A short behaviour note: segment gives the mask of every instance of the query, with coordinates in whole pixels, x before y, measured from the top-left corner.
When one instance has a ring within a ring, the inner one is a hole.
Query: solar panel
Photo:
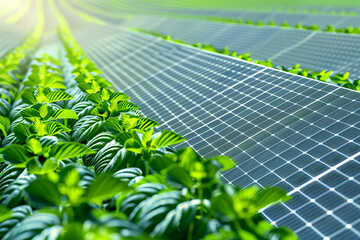
[[[360,36],[356,34],[337,34],[315,31],[288,29],[277,27],[265,27],[218,23],[203,21],[174,19],[162,17],[140,16],[126,22],[125,26],[132,26],[132,23],[144,18],[141,22],[135,25],[135,27],[145,30],[167,34],[191,44],[199,42],[205,43],[209,43],[220,49],[224,48],[228,46],[230,50],[240,53],[244,53],[251,52],[253,59],[263,60],[272,59],[273,63],[278,66],[292,67],[296,64],[300,63],[302,68],[308,68],[315,71],[320,71],[324,70],[340,73],[350,72],[350,78],[355,79],[360,78],[360,68],[358,68],[360,49]],[[153,19],[157,19],[156,25],[152,25]],[[186,29],[187,27],[194,25],[194,28]],[[172,25],[170,29],[165,26]]]
[[[215,16],[229,18],[236,18],[249,19],[254,22],[259,21],[268,22],[274,20],[278,25],[285,21],[294,26],[299,22],[305,25],[311,26],[311,25],[316,24],[324,29],[328,25],[332,25],[336,27],[342,27],[357,26],[359,22],[360,17],[355,15],[338,15],[330,14],[331,9],[339,12],[343,10],[354,12],[359,11],[359,9],[349,8],[340,8],[342,9],[322,7],[321,8],[307,7],[298,10],[311,10],[316,9],[321,10],[325,10],[325,13],[316,13],[294,12],[288,13],[287,9],[270,11],[268,10],[244,10],[238,9],[234,10],[218,9],[199,9],[175,7],[156,6],[142,2],[141,5],[132,4],[132,9],[127,8],[119,9],[108,7],[106,10],[113,13],[116,12],[120,14],[125,12],[136,14],[143,13],[158,14],[162,12],[169,15],[173,14],[177,14],[193,16],[204,16],[202,17]],[[110,19],[106,16],[94,12],[88,11],[90,13],[108,20],[109,21],[116,21],[115,18]],[[80,6],[75,3],[71,4],[80,8],[84,11],[87,11],[84,5]],[[98,3],[100,7],[104,7],[103,4]]]
[[[142,34],[130,32],[120,28],[93,25],[75,33],[78,42],[103,71],[107,78],[112,81],[116,88],[132,97],[133,102],[142,106],[144,114],[162,123],[164,128],[173,130],[187,138],[186,144],[191,146],[202,155],[206,157],[222,154],[232,157],[237,163],[237,167],[222,174],[223,180],[236,185],[244,187],[256,184],[260,186],[279,186],[291,193],[293,199],[284,204],[265,209],[261,212],[272,224],[288,226],[296,232],[301,239],[358,239],[360,232],[360,155],[360,112],[359,108],[360,96],[358,92],[338,87],[225,56],[171,43]]]
[[[177,11],[187,14],[209,16],[216,16],[228,18],[241,18],[244,20],[249,19],[254,22],[259,21],[268,22],[274,20],[278,25],[285,21],[294,27],[299,22],[304,25],[310,26],[315,24],[323,28],[329,25],[334,25],[340,27],[357,26],[360,18],[357,16],[343,16],[326,14],[322,14],[290,13],[278,11],[250,11],[228,10],[218,10],[214,9],[206,10],[195,10],[195,11],[191,9],[187,10],[182,9]],[[343,26],[344,20],[350,25]]]

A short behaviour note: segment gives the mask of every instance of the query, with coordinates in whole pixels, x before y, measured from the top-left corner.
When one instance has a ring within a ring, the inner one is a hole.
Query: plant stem
[[[65,127],[67,127],[68,119],[67,120],[65,117],[64,122]]]
[[[187,240],[192,240],[192,236],[194,227],[194,222],[192,221],[189,226],[187,237]]]
[[[203,199],[203,190],[201,180],[199,182],[199,196],[201,201],[201,205],[200,212],[201,217],[203,217],[203,206],[204,208]]]
[[[149,175],[149,161],[144,162],[146,163],[146,176]]]
[[[238,217],[236,217],[234,223],[234,225],[236,230],[236,234],[240,239],[240,234],[239,233],[241,229],[240,224],[239,226],[239,221]]]

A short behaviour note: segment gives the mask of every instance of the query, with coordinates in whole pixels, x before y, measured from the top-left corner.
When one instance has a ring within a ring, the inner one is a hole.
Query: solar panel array
[[[322,13],[288,12],[286,11],[289,9],[265,11],[260,9],[254,10],[243,10],[239,9],[235,10],[221,9],[203,9],[183,8],[180,6],[176,7],[153,5],[149,2],[149,3],[144,2],[140,5],[132,4],[129,2],[125,5],[117,4],[119,5],[107,5],[100,1],[83,1],[81,5],[77,2],[70,2],[73,6],[81,8],[86,11],[86,6],[97,6],[113,13],[118,12],[120,16],[125,13],[130,13],[137,14],[141,13],[146,14],[156,14],[163,13],[168,15],[171,14],[177,14],[193,16],[204,16],[202,17],[216,16],[228,18],[236,18],[249,19],[253,21],[259,21],[268,22],[274,20],[278,25],[285,21],[294,26],[300,22],[304,25],[310,26],[316,24],[321,27],[326,27],[328,24],[338,28],[345,28],[351,26],[359,26],[360,18],[356,13],[360,13],[359,8],[346,8],[314,7],[306,7],[298,9],[300,10],[313,10],[317,9],[324,12]],[[330,14],[334,10],[339,13],[342,9],[353,14]],[[91,13],[96,15],[96,10]]]
[[[143,34],[131,32],[121,27],[92,25],[74,33],[78,42],[103,71],[106,77],[120,90],[131,96],[133,102],[143,107],[142,111],[149,117],[162,123],[164,128],[171,129],[187,137],[187,143],[205,157],[223,154],[230,156],[237,162],[237,167],[222,174],[223,180],[236,185],[244,187],[256,184],[263,186],[279,186],[288,191],[294,198],[289,202],[266,209],[261,213],[273,224],[288,226],[296,232],[301,239],[359,239],[360,233],[360,136],[360,93],[232,58],[172,43]]]
[[[132,19],[125,22],[124,25],[128,27],[134,27],[145,30],[157,32],[168,35],[191,44],[199,42],[204,43],[209,43],[220,49],[227,47],[231,50],[240,53],[245,53],[250,52],[253,59],[264,60],[271,59],[274,64],[278,66],[292,67],[299,63],[304,68],[308,68],[314,71],[320,71],[325,70],[340,73],[350,72],[351,79],[360,79],[360,73],[360,36],[356,34],[335,34],[323,32],[293,29],[289,29],[277,27],[264,27],[244,25],[219,23],[206,21],[188,20],[172,18],[149,16],[137,16]]]
[[[245,20],[248,19],[252,20],[254,22],[259,21],[268,22],[273,20],[275,23],[280,24],[285,21],[294,27],[299,22],[305,26],[311,26],[315,24],[323,28],[329,25],[332,25],[337,28],[342,28],[352,26],[358,26],[360,21],[360,16],[346,15],[315,14],[297,13],[292,13],[272,11],[263,12],[259,11],[252,11],[230,10],[212,10],[214,9],[206,10],[201,9],[199,10],[193,10],[180,10],[175,12],[180,12],[193,15],[214,16],[229,18],[241,18]]]

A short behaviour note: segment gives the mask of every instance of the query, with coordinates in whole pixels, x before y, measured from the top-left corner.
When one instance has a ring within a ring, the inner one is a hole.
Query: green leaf
[[[38,88],[35,93],[36,101],[39,103],[47,102],[47,99],[46,94],[50,91],[52,91],[48,88]]]
[[[215,160],[220,163],[223,167],[221,170],[221,171],[225,171],[231,169],[236,166],[236,163],[229,157],[225,156],[221,155],[223,156],[219,156],[213,157],[207,160]]]
[[[36,155],[39,155],[42,151],[43,150],[41,145],[40,141],[34,138],[32,138],[28,140],[25,147],[27,150],[27,151],[32,153]]]
[[[231,217],[235,217],[233,206],[233,201],[232,197],[225,193],[220,192],[219,193],[217,189],[212,195],[211,198],[211,208],[216,211],[217,211],[226,216]]]
[[[50,156],[57,160],[58,161],[76,157],[83,155],[90,154],[94,154],[97,152],[90,149],[84,145],[80,143],[72,142],[68,142],[70,143],[65,143],[52,147],[51,151],[50,152]]]
[[[322,74],[319,80],[324,81],[325,81],[330,78],[330,75],[334,72],[330,71],[326,73],[325,74],[325,70],[324,72],[323,70],[324,74]]]
[[[165,173],[171,177],[177,180],[177,182],[181,183],[182,184],[186,187],[188,188],[192,188],[194,184],[194,182],[188,171],[186,169],[175,164],[171,164],[171,165],[162,171],[160,172]]]
[[[90,113],[91,115],[100,116],[103,118],[107,118],[109,114],[107,111],[104,111],[98,107],[95,107]]]
[[[43,163],[41,163],[33,158],[27,163],[27,169],[29,174],[31,174],[42,175],[47,173],[52,172],[58,168],[58,164],[52,159],[48,159]]]
[[[158,223],[152,232],[156,236],[167,236],[171,238],[173,234],[182,234],[184,238],[187,234],[188,228],[190,223],[194,221],[197,211],[201,204],[201,199],[193,199],[193,200],[182,202],[176,205],[176,208],[171,210],[162,221]],[[157,211],[153,211],[153,213]]]
[[[128,132],[124,132],[120,133],[120,134],[116,136],[116,141],[121,144],[124,145],[127,140],[131,138],[133,138],[133,134]]]
[[[121,117],[120,121],[123,126],[123,129],[124,127],[125,131],[129,131],[136,127],[139,120],[139,118],[135,117],[131,117],[130,115],[126,114],[122,114]]]
[[[127,101],[123,101],[125,102],[118,103],[117,107],[117,111],[124,112],[126,112],[132,109],[140,109],[140,107],[139,107],[135,104]]]
[[[152,130],[149,130],[143,133],[142,137],[141,142],[144,148],[146,148],[148,143],[151,141],[151,138],[153,134],[154,130],[155,129],[150,129]]]
[[[60,122],[50,121],[52,122],[47,122],[45,125],[45,130],[49,136],[51,136],[64,132],[69,132],[72,130],[59,123]]]
[[[97,116],[89,115],[83,117],[77,121],[73,128],[72,138],[77,142],[89,141],[90,140],[98,134],[98,133],[103,132],[103,122],[101,118]]]
[[[12,214],[12,212],[10,212],[10,209],[4,206],[0,205],[0,223],[1,223],[6,220],[11,218]]]
[[[46,126],[46,124],[41,122],[39,118],[35,118],[33,123],[30,127],[31,132],[32,132],[36,133],[33,135],[42,136],[46,135],[48,134],[45,128]]]
[[[104,100],[108,101],[110,98],[111,92],[108,90],[104,88],[103,88],[101,92],[101,98]]]
[[[19,123],[13,127],[14,135],[15,133],[16,137],[22,141],[26,141],[27,138],[32,135],[31,131],[30,130],[30,126],[27,124],[23,123]]]
[[[242,229],[239,230],[239,237],[240,235],[241,239],[252,240],[258,240],[258,238],[256,236],[249,232]]]
[[[3,157],[5,161],[18,167],[26,167],[26,163],[30,160],[30,157],[27,155],[25,147],[21,145],[15,144],[13,144],[6,147],[1,150],[1,154]]]
[[[124,145],[124,148],[129,151],[130,151],[140,154],[142,153],[142,146],[141,142],[140,142],[133,138],[131,138],[127,140],[126,141]]]
[[[51,181],[45,177],[40,177],[33,181],[26,187],[26,191],[29,193],[30,199],[34,202],[48,205],[52,205],[59,206],[61,202],[61,195],[56,185]]]
[[[85,196],[88,200],[89,202],[98,203],[102,203],[102,201],[106,200],[113,197],[120,192],[125,190],[128,189],[127,183],[120,180],[112,176],[107,174],[103,174],[95,178],[95,179],[88,188],[85,194]]]
[[[117,92],[115,92],[111,94],[110,98],[110,102],[113,102],[126,101],[130,99],[130,97],[123,93]]]
[[[20,110],[20,115],[24,118],[31,118],[38,117],[40,118],[41,116],[39,111],[33,108],[29,107],[30,108],[24,108],[21,112]]]
[[[104,123],[104,126],[115,130],[121,133],[122,132],[124,131],[123,126],[121,125],[119,120],[115,118],[111,118],[107,119]]]
[[[179,143],[185,141],[185,138],[184,138],[180,135],[174,132],[169,130],[166,130],[161,132],[161,135],[152,141],[152,145],[157,149],[163,147]]]
[[[34,98],[34,94],[35,88],[27,88],[29,89],[24,90],[21,96],[23,103],[30,104],[28,105],[33,105],[37,103],[37,101],[35,97]]]
[[[54,119],[78,119],[77,113],[72,110],[66,109],[60,109],[55,111],[52,117]]]
[[[234,212],[236,213],[238,217],[246,219],[248,219],[252,217],[257,213],[259,209],[256,204],[255,201],[254,196],[258,193],[259,189],[259,187],[255,185],[253,186],[248,188],[242,189],[239,190],[236,194],[233,199]]]
[[[178,156],[180,166],[184,167],[189,170],[189,171],[193,169],[193,166],[196,161],[200,161],[200,159],[199,157],[194,150],[190,147],[185,147],[187,148],[183,148],[177,151],[176,155]]]
[[[92,93],[88,95],[87,98],[89,100],[94,103],[98,105],[102,103],[102,99],[100,94],[98,93]]]
[[[0,129],[3,133],[4,136],[7,137],[7,131],[9,130],[10,124],[10,120],[8,118],[1,116],[0,117]]]
[[[84,82],[82,82],[78,84],[78,88],[79,88],[84,92],[88,92],[86,91],[91,89],[91,87],[88,83]]]
[[[285,190],[275,187],[271,187],[269,188],[262,189],[255,195],[254,200],[258,208],[259,209],[263,208],[272,204],[276,203],[280,201],[284,202],[290,200],[292,196],[288,196]]]
[[[165,176],[162,174],[151,174],[147,175],[142,179],[138,182],[135,183],[130,186],[135,187],[137,187],[143,184],[150,183],[160,183],[166,185],[167,183],[166,176]]]
[[[44,119],[48,114],[49,113],[48,109],[47,104],[43,104],[39,109],[39,111],[41,118],[42,118]]]
[[[44,213],[40,212],[29,216],[25,218],[25,219],[18,223],[20,227],[15,227],[11,228],[9,232],[1,239],[4,240],[27,239],[58,239],[62,227],[59,218],[54,214],[48,213]]]
[[[74,97],[64,91],[60,90],[56,90],[51,92],[46,95],[47,101],[49,103],[60,101],[63,101],[73,99]]]
[[[148,118],[142,118],[140,119],[139,119],[137,123],[137,127],[136,128],[140,130],[146,130],[152,127],[162,126],[160,124],[153,120]]]

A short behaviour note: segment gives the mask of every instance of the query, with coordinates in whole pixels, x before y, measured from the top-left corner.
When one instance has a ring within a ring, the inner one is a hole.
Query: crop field
[[[0,0],[0,240],[184,240],[360,240],[360,2],[352,0],[272,0]]]

